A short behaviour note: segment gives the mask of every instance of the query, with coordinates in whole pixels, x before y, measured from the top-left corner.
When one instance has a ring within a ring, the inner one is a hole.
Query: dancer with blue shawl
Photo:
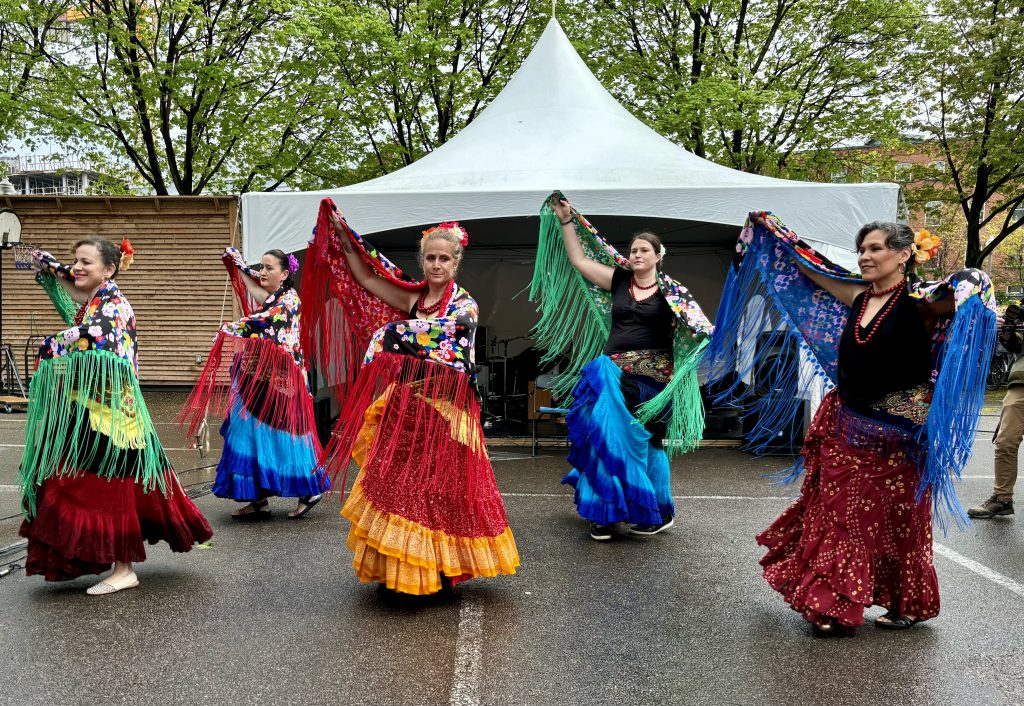
[[[628,258],[621,256],[558,191],[542,206],[539,246],[531,293],[542,316],[532,335],[547,352],[543,363],[565,354],[570,361],[555,391],[572,393],[573,403],[567,419],[571,448],[568,459],[573,468],[561,481],[574,487],[577,512],[591,523],[590,538],[599,541],[610,540],[618,523],[630,523],[629,533],[648,537],[673,526],[675,511],[671,496],[668,454],[691,450],[703,434],[704,416],[696,375],[697,364],[708,342],[712,327],[689,292],[660,269],[666,252],[657,234],[644,230],[632,236]]]
[[[939,590],[932,558],[932,514],[944,529],[949,515],[959,524],[966,521],[953,486],[971,451],[995,334],[994,298],[989,278],[979,270],[967,269],[938,282],[918,282],[910,270],[934,255],[939,240],[922,231],[916,238],[907,225],[873,222],[862,227],[856,237],[859,277],[820,256],[770,212],[753,213],[740,238],[716,321],[717,335],[705,360],[712,380],[735,380],[722,395],[745,403],[759,421],[755,446],[772,438],[817,384],[828,390],[806,435],[801,459],[786,479],[793,480],[806,471],[799,499],[756,539],[769,550],[761,562],[766,580],[811,624],[815,636],[850,634],[864,622],[864,609],[877,604],[888,611],[874,621],[877,628],[905,629],[939,614]],[[793,367],[762,360],[766,352],[788,343],[800,352],[802,375]],[[744,387],[752,369],[771,379]],[[766,382],[775,393],[758,399],[752,394]]]

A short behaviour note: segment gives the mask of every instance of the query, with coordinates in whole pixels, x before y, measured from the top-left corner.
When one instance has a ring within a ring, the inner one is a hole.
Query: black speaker
[[[745,446],[764,454],[797,456],[803,446],[804,430],[808,404],[806,400],[798,401],[791,416],[781,422],[774,418],[770,420],[776,431],[770,438],[766,438],[766,431],[761,425],[759,409],[775,410],[783,406],[792,406],[793,399],[786,394],[773,392],[753,400],[743,419],[743,435]]]
[[[478,325],[476,329],[474,342],[475,360],[477,364],[488,363],[488,348],[487,344],[488,338],[488,327]]]
[[[780,332],[761,333],[758,338],[756,361],[753,372],[754,393],[759,396],[776,392],[783,388],[794,389],[794,382],[798,379],[799,367],[799,356],[796,342],[791,337]]]

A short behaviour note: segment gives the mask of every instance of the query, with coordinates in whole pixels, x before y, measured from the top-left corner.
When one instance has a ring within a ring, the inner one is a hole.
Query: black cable
[[[27,554],[17,559],[0,565],[0,579],[25,568],[25,567],[21,562],[27,558]]]

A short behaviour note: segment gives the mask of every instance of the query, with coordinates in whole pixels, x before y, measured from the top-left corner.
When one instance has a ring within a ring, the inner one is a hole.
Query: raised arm
[[[70,299],[79,305],[87,303],[90,298],[89,293],[78,290],[74,285],[74,279],[71,273],[71,267],[61,263],[48,252],[37,249],[32,252],[33,265],[37,270],[45,275],[50,275]],[[59,312],[62,306],[53,298],[57,294],[52,292],[51,297]]]
[[[575,224],[572,218],[572,207],[566,198],[559,199],[552,195],[550,203],[553,210],[562,225],[562,237],[570,262],[580,273],[583,277],[598,287],[610,291],[612,286],[613,267],[602,264],[587,257],[576,234]]]
[[[867,289],[867,285],[858,283],[838,281],[809,268],[800,262],[796,262],[801,272],[816,284],[830,293],[848,307],[852,307],[854,299],[862,292]]]
[[[417,294],[405,290],[387,281],[375,273],[371,268],[359,255],[345,233],[345,229],[342,223],[340,212],[330,212],[330,218],[335,231],[342,240],[342,247],[346,260],[355,279],[361,286],[373,295],[391,306],[404,312],[409,312],[417,298]]]
[[[258,274],[246,264],[239,250],[230,246],[225,248],[224,253],[222,257],[226,262],[230,262],[240,273],[246,289],[252,298],[256,301],[258,305],[262,305],[271,293],[267,292],[259,283],[258,278]]]

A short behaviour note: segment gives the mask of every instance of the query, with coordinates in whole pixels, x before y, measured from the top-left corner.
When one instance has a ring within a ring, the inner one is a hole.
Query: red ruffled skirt
[[[854,627],[864,623],[864,608],[874,605],[897,609],[900,614],[927,620],[939,614],[938,580],[933,565],[930,495],[917,502],[918,463],[904,450],[896,449],[886,452],[854,445],[839,432],[840,399],[834,391],[824,399],[807,434],[802,452],[806,475],[799,499],[756,539],[769,550],[761,562],[765,580],[811,623],[830,617],[844,625]]]
[[[102,478],[94,473],[85,472],[72,476],[56,476],[44,481],[37,493],[37,512],[31,521],[23,521],[19,534],[29,540],[26,573],[43,575],[47,581],[70,580],[85,574],[98,574],[107,571],[115,561],[140,562],[146,559],[145,544],[166,541],[174,552],[188,552],[193,544],[208,541],[213,530],[180,485],[173,471],[169,470],[164,475],[165,491],[155,488],[146,492],[144,486],[130,478]]]
[[[381,582],[394,591],[420,595],[439,592],[443,573],[454,584],[470,578],[514,574],[520,560],[486,448],[475,403],[465,409],[440,400],[429,399],[394,384],[367,409],[351,455],[361,469],[341,512],[352,523],[346,544],[354,553],[353,566],[361,582]],[[449,443],[438,442],[437,434]]]

